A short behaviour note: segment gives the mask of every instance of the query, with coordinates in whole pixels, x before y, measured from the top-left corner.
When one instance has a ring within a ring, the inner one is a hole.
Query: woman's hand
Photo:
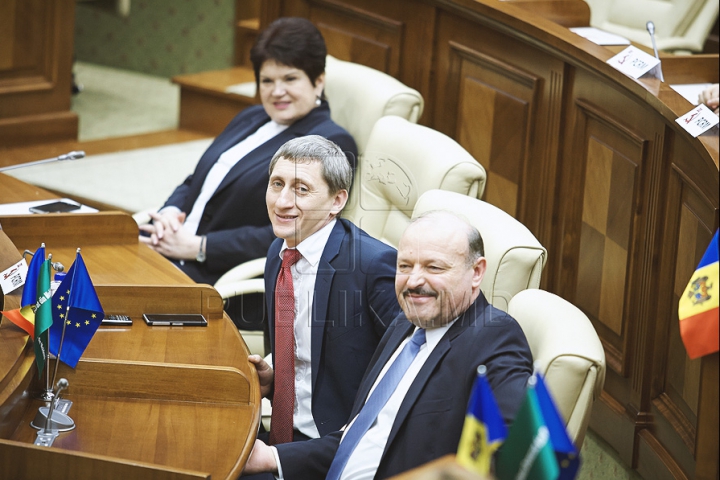
[[[150,234],[149,236],[140,236],[140,241],[146,244],[154,250],[169,258],[181,260],[195,260],[200,249],[201,237],[189,233],[182,228],[186,215],[184,212],[178,212],[173,209],[162,213],[151,213],[150,215],[153,220],[153,224],[141,225],[140,230]]]

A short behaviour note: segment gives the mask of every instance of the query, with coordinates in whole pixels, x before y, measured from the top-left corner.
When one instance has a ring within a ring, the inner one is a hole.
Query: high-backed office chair
[[[451,138],[430,128],[415,124],[398,117],[390,116],[380,118],[376,123],[368,140],[367,148],[359,163],[352,192],[342,216],[352,221],[373,236],[396,246],[409,221],[418,198],[425,192],[432,189],[441,189],[480,199],[485,189],[486,171],[466,150]]]
[[[405,85],[391,76],[366,66],[337,59],[328,54],[326,61],[325,96],[329,104],[333,121],[347,130],[356,141],[359,155],[362,156],[374,125],[379,118],[386,116],[399,116],[415,124],[423,112],[424,102],[419,92]]]
[[[651,20],[655,25],[656,42],[658,50],[702,52],[707,37],[718,16],[719,4],[717,0],[584,0],[589,4],[591,11],[590,25],[623,36],[636,43],[652,47],[651,39],[646,29],[646,23]]]
[[[418,201],[413,212],[413,218],[431,210],[448,210],[462,215],[479,230],[483,238],[487,263],[487,268],[481,284],[481,289],[489,302],[505,312],[512,297],[522,290],[539,287],[542,271],[546,262],[547,251],[524,225],[505,212],[486,202],[453,192],[437,190],[430,190],[422,195]]]
[[[605,360],[604,349],[592,324],[585,314],[569,302],[551,293],[542,290],[530,289],[518,293],[510,300],[508,312],[519,322],[527,338],[536,366],[544,376],[545,382],[561,415],[565,420],[568,433],[577,448],[581,448],[588,425],[593,404],[602,392],[605,376]]]

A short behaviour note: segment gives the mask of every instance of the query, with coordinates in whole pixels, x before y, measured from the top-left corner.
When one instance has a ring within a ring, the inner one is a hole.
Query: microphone
[[[56,384],[55,390],[51,401],[45,425],[45,431],[49,433],[52,421],[52,417],[58,401],[60,392],[65,389],[69,386],[69,382],[64,378],[60,378]]]
[[[654,52],[655,57],[660,60],[658,52],[656,45],[655,32],[655,27],[653,21],[648,21],[646,24],[646,28],[651,38],[652,45]],[[660,82],[664,82],[661,65],[658,68]]]
[[[60,155],[52,158],[13,165],[8,166],[0,168],[0,172],[14,169],[21,168],[59,161],[80,159],[85,157],[85,151],[72,151],[65,154]]]
[[[52,261],[51,266],[56,272],[63,272],[64,270],[64,266],[62,263],[58,262],[53,262]]]

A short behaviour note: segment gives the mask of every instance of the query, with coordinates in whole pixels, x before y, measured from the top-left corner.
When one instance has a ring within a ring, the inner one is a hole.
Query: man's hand
[[[243,474],[246,475],[261,473],[266,472],[277,474],[278,468],[272,448],[260,440],[256,440],[253,449],[243,470]]]
[[[256,366],[259,379],[260,388],[262,397],[268,398],[270,394],[274,380],[274,369],[259,355],[249,355],[248,360]]]
[[[719,84],[715,84],[703,91],[699,96],[699,101],[707,106],[716,114],[718,114],[720,104],[719,95]]]

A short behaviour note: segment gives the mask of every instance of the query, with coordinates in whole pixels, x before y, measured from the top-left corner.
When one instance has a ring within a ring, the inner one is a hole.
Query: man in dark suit
[[[289,141],[272,158],[266,197],[267,209],[277,239],[268,250],[265,273],[266,297],[274,371],[259,355],[249,357],[257,365],[263,395],[274,399],[270,439],[274,444],[319,437],[339,429],[347,419],[362,376],[389,322],[400,310],[394,293],[395,249],[371,237],[347,220],[336,218],[346,204],[353,170],[339,146],[322,137],[308,136]],[[289,309],[278,305],[283,295],[280,285],[284,267],[292,278]],[[288,403],[290,428],[281,435],[278,416],[284,401]],[[291,255],[296,256],[295,263],[287,267],[283,259]],[[283,358],[285,341],[289,341],[290,358]],[[287,383],[279,383],[281,377],[288,378]],[[289,321],[279,317],[289,313]]]
[[[246,472],[268,471],[289,478],[351,478],[365,479],[390,477],[457,450],[468,402],[478,366],[485,364],[489,381],[505,421],[509,424],[520,405],[532,370],[531,354],[522,330],[513,318],[489,305],[479,288],[485,269],[482,240],[476,229],[452,214],[445,212],[432,212],[414,221],[405,232],[399,244],[396,281],[396,294],[403,310],[385,334],[362,381],[347,427],[324,437],[306,442],[269,447],[258,440],[246,466]],[[406,355],[413,344],[415,348],[411,356]]]

